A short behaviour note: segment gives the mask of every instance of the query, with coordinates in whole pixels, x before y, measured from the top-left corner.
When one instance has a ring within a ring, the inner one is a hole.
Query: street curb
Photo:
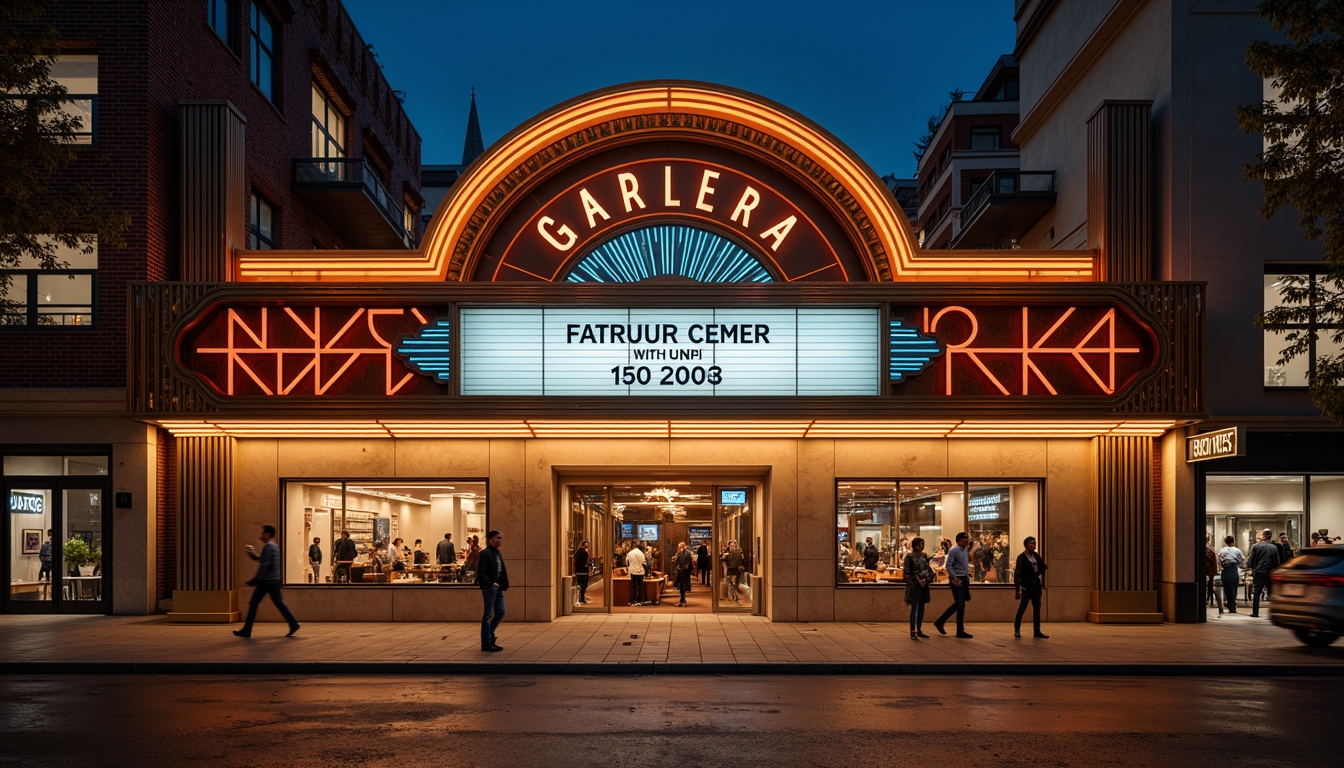
[[[35,662],[0,662],[0,675],[52,675],[75,674],[136,675],[239,675],[272,674],[329,675],[349,674],[492,675],[668,675],[844,675],[848,674],[924,676],[1137,677],[1209,677],[1230,678],[1283,677],[1344,677],[1344,665],[1258,664],[1117,663],[909,664],[883,662],[789,663],[684,663],[660,662],[595,663],[458,662]]]

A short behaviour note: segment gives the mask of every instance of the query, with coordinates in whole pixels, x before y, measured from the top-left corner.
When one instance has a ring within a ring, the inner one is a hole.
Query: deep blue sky
[[[765,96],[805,115],[836,135],[880,174],[914,175],[912,144],[925,130],[927,117],[944,105],[952,89],[976,90],[1000,54],[1011,53],[1014,41],[1013,0],[455,0],[344,0],[365,41],[372,44],[393,88],[407,92],[406,108],[422,139],[424,164],[460,163],[471,90],[474,86],[486,146],[537,113],[585,92],[624,82],[654,79],[687,79],[721,83]]]

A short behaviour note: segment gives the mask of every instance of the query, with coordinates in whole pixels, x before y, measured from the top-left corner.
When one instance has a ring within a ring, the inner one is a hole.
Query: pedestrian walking
[[[348,530],[342,530],[339,538],[335,541],[333,555],[334,576],[336,583],[349,583],[352,563],[358,556],[357,546],[351,538]]]
[[[1049,638],[1041,630],[1041,601],[1043,590],[1043,579],[1047,566],[1043,558],[1037,551],[1037,539],[1029,536],[1024,541],[1024,551],[1017,556],[1015,575],[1015,590],[1019,605],[1014,622],[1014,637],[1020,638],[1022,618],[1029,602],[1033,606],[1033,637],[1040,639]]]
[[[586,591],[589,585],[590,575],[590,544],[589,540],[583,540],[574,554],[573,566],[577,592],[577,604],[587,604]]]
[[[484,607],[481,630],[482,652],[496,652],[504,650],[496,641],[496,631],[504,617],[506,609],[504,594],[509,587],[506,567],[499,548],[502,543],[502,533],[494,528],[487,533],[487,546],[478,556],[476,581],[482,593]]]
[[[1257,543],[1252,547],[1249,564],[1252,575],[1252,617],[1259,617],[1259,607],[1262,591],[1268,597],[1272,597],[1270,590],[1270,580],[1272,573],[1280,563],[1281,551],[1278,545],[1272,541],[1272,533],[1270,529],[1265,529],[1259,534]]]
[[[923,538],[917,537],[910,542],[910,551],[906,554],[903,564],[903,574],[905,585],[905,603],[910,606],[910,629],[911,639],[928,638],[922,631],[922,624],[924,617],[925,605],[931,601],[931,587],[934,577],[928,558],[924,553],[925,542]]]
[[[246,545],[246,554],[252,559],[258,561],[258,569],[256,575],[245,584],[255,587],[242,630],[235,630],[233,634],[240,637],[250,637],[259,606],[265,596],[269,595],[284,619],[288,622],[289,628],[287,636],[293,636],[301,627],[284,602],[281,593],[282,574],[280,550],[274,541],[276,530],[272,525],[263,525],[259,537],[263,544],[260,557],[251,545]]]
[[[1206,606],[1216,603],[1220,619],[1224,609],[1222,593],[1215,588],[1214,581],[1219,574],[1220,568],[1217,554],[1211,545],[1211,536],[1206,536],[1205,560],[1206,592]]]
[[[320,537],[314,537],[308,551],[309,566],[311,571],[310,580],[314,583],[321,583],[321,578],[320,572],[323,559],[323,553],[320,545],[321,541]]]
[[[1224,539],[1225,546],[1218,552],[1219,563],[1222,568],[1221,580],[1229,613],[1236,613],[1236,593],[1239,580],[1239,568],[1245,568],[1245,557],[1241,550],[1234,545],[1235,540],[1233,536],[1227,535]]]
[[[691,590],[691,574],[694,564],[692,556],[686,546],[685,542],[679,542],[674,559],[674,563],[676,568],[675,585],[680,595],[679,606],[686,606],[686,596]]]
[[[644,581],[647,564],[647,558],[642,548],[637,545],[631,547],[626,556],[627,570],[630,579],[628,604],[632,606],[641,606],[645,604],[645,596]]]
[[[956,545],[949,550],[946,560],[946,569],[949,575],[949,585],[953,602],[933,624],[940,634],[947,634],[943,624],[955,613],[957,630],[955,637],[969,639],[974,636],[964,630],[965,605],[970,599],[970,582],[968,549],[969,537],[966,532],[959,532],[956,537]]]

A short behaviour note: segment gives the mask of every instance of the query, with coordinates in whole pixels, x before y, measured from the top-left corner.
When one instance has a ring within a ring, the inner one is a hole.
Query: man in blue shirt
[[[265,595],[269,594],[278,609],[289,625],[287,636],[293,636],[300,626],[284,602],[281,595],[281,559],[280,550],[273,540],[277,531],[272,525],[263,525],[260,536],[263,546],[260,557],[255,553],[251,545],[246,545],[246,552],[249,557],[259,562],[257,574],[246,583],[254,588],[244,626],[241,630],[236,630],[232,633],[240,637],[250,637],[258,607]]]
[[[956,545],[950,550],[946,559],[946,568],[948,573],[953,602],[933,624],[940,634],[947,634],[944,628],[945,621],[955,612],[957,629],[955,637],[969,639],[974,636],[964,631],[965,603],[970,600],[968,558],[968,550],[969,538],[967,532],[959,532],[956,537]]]

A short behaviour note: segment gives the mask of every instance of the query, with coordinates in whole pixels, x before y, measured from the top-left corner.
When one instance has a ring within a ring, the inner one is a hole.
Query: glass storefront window
[[[1246,553],[1255,544],[1257,531],[1271,529],[1277,542],[1279,532],[1287,533],[1294,550],[1303,546],[1302,530],[1305,505],[1303,476],[1289,475],[1208,475],[1205,482],[1206,535],[1216,551],[1221,549],[1224,537],[1232,535],[1236,546]]]
[[[375,584],[415,585],[432,584],[472,584],[476,562],[470,556],[471,538],[478,538],[482,549],[488,526],[486,482],[479,480],[450,480],[434,481],[335,480],[286,482],[282,551],[286,584],[352,585]],[[445,557],[439,546],[452,533],[453,557]],[[347,531],[350,544],[337,544]]]
[[[1338,543],[1344,540],[1344,476],[1311,476],[1310,481],[1310,530],[1319,534],[1331,543]],[[1303,542],[1293,542],[1295,548],[1310,544],[1310,531]]]
[[[1012,584],[1012,566],[1022,538],[1039,535],[1040,485],[1036,480],[954,481],[837,480],[837,584],[903,584],[902,564],[914,537],[922,538],[939,581],[946,580],[944,561],[957,533],[964,530],[971,536],[970,555],[973,582]]]

